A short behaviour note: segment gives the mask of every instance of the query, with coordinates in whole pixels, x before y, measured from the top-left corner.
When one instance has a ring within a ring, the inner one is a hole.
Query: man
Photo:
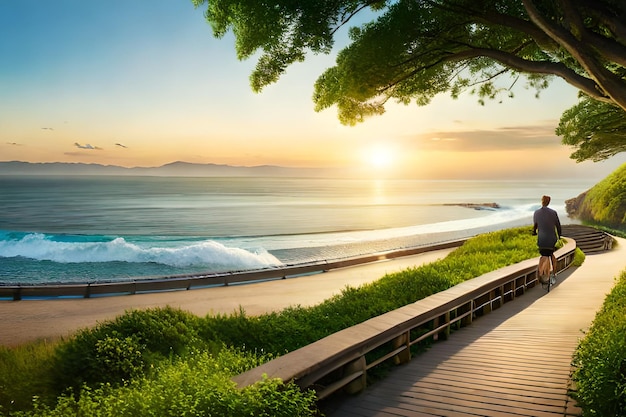
[[[534,212],[533,219],[533,235],[538,235],[537,244],[539,251],[542,256],[549,256],[551,263],[553,273],[556,273],[556,258],[554,254],[556,244],[562,231],[560,222],[556,211],[547,207],[551,200],[550,196],[543,195],[541,202],[543,206]]]

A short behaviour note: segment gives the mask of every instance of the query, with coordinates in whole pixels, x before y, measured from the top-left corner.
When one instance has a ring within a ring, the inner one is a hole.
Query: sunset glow
[[[341,126],[334,108],[316,114],[311,97],[317,76],[333,65],[338,48],[329,55],[310,55],[304,63],[296,64],[277,82],[256,95],[249,86],[249,76],[257,62],[237,60],[232,33],[215,40],[200,8],[196,10],[191,2],[165,2],[153,3],[116,1],[106,2],[43,2],[34,7],[27,2],[0,2],[0,14],[3,99],[0,103],[0,161],[92,163],[130,167],[158,166],[177,161],[245,166],[266,165],[354,169],[363,171],[362,175],[396,175],[433,178],[464,178],[473,172],[491,169],[493,177],[534,175],[603,177],[626,160],[623,154],[605,164],[576,164],[554,133],[561,113],[577,101],[577,90],[558,79],[537,99],[533,92],[520,86],[513,99],[479,105],[475,96],[462,94],[456,101],[442,94],[425,107],[388,102],[385,115],[373,117],[355,126]],[[338,33],[337,45],[342,48],[347,42],[347,29]],[[553,162],[546,167],[533,155]],[[490,159],[493,154],[506,155],[502,160]]]
[[[382,169],[390,167],[395,161],[395,154],[392,148],[383,144],[378,144],[371,147],[366,153],[366,159],[369,164],[374,168],[378,169]]]

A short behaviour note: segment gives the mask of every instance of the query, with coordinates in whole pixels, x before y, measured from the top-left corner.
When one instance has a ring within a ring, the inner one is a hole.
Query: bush
[[[12,414],[24,417],[110,416],[121,417],[154,416],[164,417],[209,416],[232,417],[250,416],[287,417],[311,416],[315,414],[315,396],[313,391],[303,392],[294,384],[285,384],[275,379],[267,379],[239,391],[230,379],[230,375],[258,365],[260,358],[243,352],[225,350],[216,356],[203,352],[194,352],[185,360],[178,359],[160,364],[150,378],[145,377],[137,378],[121,388],[106,384],[98,388],[83,387],[79,397],[69,394],[61,396],[56,406],[52,407],[36,402],[33,412]]]
[[[580,342],[575,352],[573,362],[575,369],[573,376],[577,388],[574,397],[578,402],[585,416],[626,416],[626,269],[621,275],[616,285],[606,298],[601,309],[596,315],[588,332]]]
[[[76,390],[85,384],[95,386],[101,383],[120,384],[142,374],[161,360],[182,355],[189,349],[203,345],[197,334],[199,318],[193,314],[169,307],[140,311],[130,311],[112,321],[103,323],[94,328],[80,331],[73,337],[60,345],[56,352],[55,365],[57,372],[57,386],[62,387],[70,387]]]
[[[582,250],[578,247],[576,247],[574,255],[574,258],[572,262],[572,266],[577,267],[581,266],[584,262],[586,256]]]

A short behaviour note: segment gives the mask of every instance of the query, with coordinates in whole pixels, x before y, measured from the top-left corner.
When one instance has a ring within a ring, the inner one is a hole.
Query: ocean
[[[121,281],[179,275],[249,270],[350,257],[370,253],[445,242],[504,228],[531,224],[532,212],[538,208],[542,194],[552,195],[551,207],[557,210],[563,224],[576,223],[565,214],[565,200],[576,196],[595,185],[577,180],[516,181],[378,180],[299,178],[244,178],[120,177],[0,176],[0,285]],[[476,209],[463,204],[495,203],[500,207]]]

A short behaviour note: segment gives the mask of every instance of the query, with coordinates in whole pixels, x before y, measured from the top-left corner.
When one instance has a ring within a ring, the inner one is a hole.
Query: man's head
[[[541,200],[542,204],[542,206],[548,206],[551,200],[551,197],[546,195],[544,195]]]

